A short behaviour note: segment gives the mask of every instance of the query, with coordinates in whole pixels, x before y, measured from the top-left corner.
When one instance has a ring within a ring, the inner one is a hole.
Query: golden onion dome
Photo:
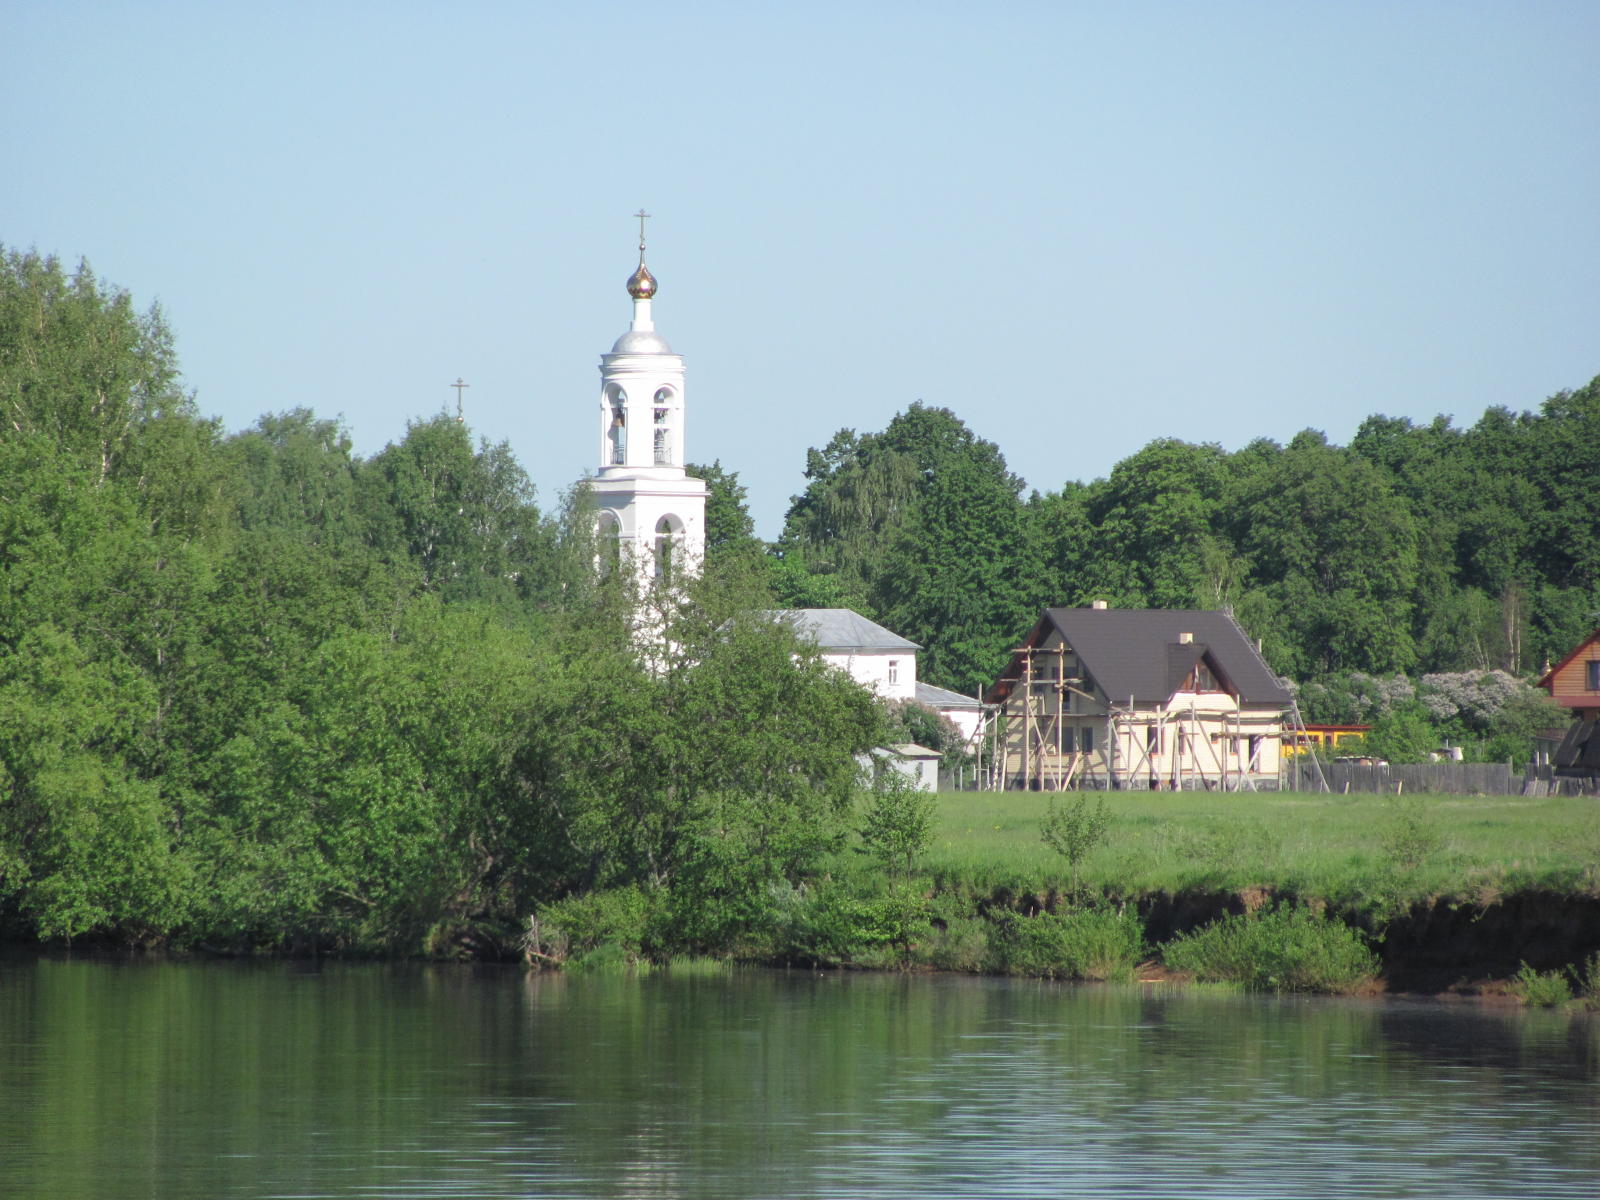
[[[630,296],[637,300],[651,299],[658,289],[657,282],[642,261],[637,270],[630,276],[627,286]]]

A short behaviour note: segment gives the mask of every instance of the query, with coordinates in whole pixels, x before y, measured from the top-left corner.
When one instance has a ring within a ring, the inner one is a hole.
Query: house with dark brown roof
[[[1046,608],[984,699],[1001,712],[993,762],[999,786],[1045,790],[1079,787],[1253,789],[1278,785],[1286,718],[1293,698],[1231,616],[1218,611],[1111,609],[1099,601],[1091,608]]]

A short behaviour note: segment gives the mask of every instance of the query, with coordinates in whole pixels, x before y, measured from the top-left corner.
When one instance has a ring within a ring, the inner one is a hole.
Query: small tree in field
[[[910,778],[898,771],[891,769],[884,771],[869,794],[860,834],[867,852],[883,863],[886,868],[909,874],[918,856],[927,848],[932,836],[934,795],[918,788]]]
[[[1049,805],[1041,833],[1043,842],[1067,859],[1070,875],[1071,897],[1075,903],[1082,897],[1080,882],[1082,861],[1096,848],[1108,839],[1108,815],[1104,798],[1100,798],[1091,810],[1087,795],[1080,793],[1075,798],[1059,805],[1053,800]]]

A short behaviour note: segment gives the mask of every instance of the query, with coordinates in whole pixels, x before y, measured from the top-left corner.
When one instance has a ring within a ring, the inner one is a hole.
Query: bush
[[[1508,992],[1530,1007],[1558,1007],[1572,999],[1572,992],[1565,975],[1556,971],[1540,973],[1524,963],[1508,987]]]
[[[1012,913],[995,913],[990,932],[990,962],[996,969],[1010,974],[1080,980],[1129,980],[1145,949],[1143,928],[1135,912],[1101,905],[1027,917]]]
[[[1443,845],[1443,839],[1435,825],[1429,803],[1419,795],[1397,797],[1390,802],[1391,820],[1382,832],[1381,843],[1385,857],[1392,870],[1401,875],[1412,875]]]
[[[1164,962],[1173,969],[1191,972],[1202,980],[1237,982],[1254,991],[1346,993],[1360,990],[1374,978],[1380,964],[1359,934],[1338,921],[1321,917],[1306,908],[1281,907],[1256,913],[1232,916],[1175,939],[1164,947]]]
[[[631,886],[611,890],[587,893],[542,906],[530,921],[523,948],[529,961],[577,965],[581,961],[593,958],[591,965],[630,965],[642,958],[652,911],[650,897],[638,887]]]
[[[926,965],[938,970],[962,972],[975,974],[984,972],[990,958],[990,924],[978,916],[948,918],[941,927],[935,926],[920,946],[920,959]]]
[[[911,883],[897,882],[878,891],[835,881],[773,895],[772,953],[775,958],[814,965],[895,966],[909,963],[913,946],[930,933],[927,900]]]

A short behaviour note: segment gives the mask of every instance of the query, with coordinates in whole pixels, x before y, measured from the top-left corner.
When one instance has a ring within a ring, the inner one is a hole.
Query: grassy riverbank
[[[1535,890],[1600,895],[1600,798],[1580,797],[1322,795],[1301,793],[1114,792],[1103,794],[1108,820],[1106,838],[1082,862],[1082,882],[1095,892],[1116,897],[1264,888],[1360,908],[1364,898],[1486,902],[1512,891]],[[943,793],[937,798],[933,836],[922,865],[937,881],[985,890],[997,887],[1045,890],[1065,884],[1066,864],[1041,841],[1040,830],[1052,796],[1025,792],[983,793]]]
[[[1053,797],[1036,793],[951,793],[934,798],[927,847],[914,862],[893,866],[856,844],[837,854],[819,878],[757,897],[727,893],[696,895],[695,922],[723,912],[719,939],[686,946],[669,931],[686,928],[682,904],[663,894],[634,890],[589,895],[545,910],[539,953],[576,966],[618,965],[687,950],[740,960],[881,969],[926,969],[1100,980],[1150,975],[1219,980],[1257,989],[1339,992],[1370,990],[1503,990],[1535,1002],[1576,992],[1600,1003],[1600,803],[1591,798],[1321,796],[1297,794],[1120,793]],[[1082,841],[1077,870],[1040,836],[1053,807],[1070,811],[1096,834]]]

